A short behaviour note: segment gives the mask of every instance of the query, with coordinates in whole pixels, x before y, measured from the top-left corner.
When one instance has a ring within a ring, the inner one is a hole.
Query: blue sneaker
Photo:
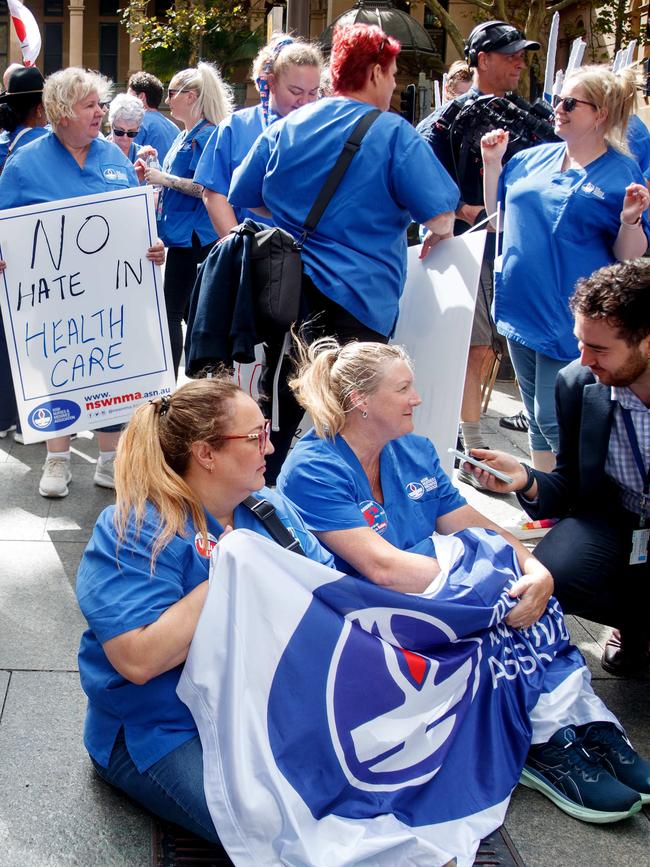
[[[612,722],[598,722],[576,728],[586,750],[617,780],[639,793],[643,804],[650,804],[650,763],[641,757],[632,747],[626,736]]]
[[[609,823],[622,820],[640,811],[642,804],[639,793],[616,779],[589,754],[573,726],[566,726],[555,733],[548,743],[531,746],[520,780],[523,785],[538,790],[565,812],[575,818],[592,823]]]

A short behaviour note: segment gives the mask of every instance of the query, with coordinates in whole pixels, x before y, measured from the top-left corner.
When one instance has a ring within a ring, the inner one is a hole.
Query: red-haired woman
[[[369,130],[317,226],[304,242],[305,298],[310,315],[320,313],[318,327],[324,333],[337,336],[342,343],[354,339],[387,342],[394,329],[406,271],[406,228],[413,219],[430,229],[423,248],[425,253],[433,243],[450,233],[459,190],[423,140],[401,116],[388,111],[395,86],[396,60],[401,45],[376,26],[355,24],[335,29],[330,67],[334,95],[298,109],[262,134],[234,175],[228,200],[235,206],[267,210],[276,224],[299,238],[308,213],[351,132],[364,114],[377,108],[383,111]],[[276,451],[281,453],[287,436],[276,438]]]

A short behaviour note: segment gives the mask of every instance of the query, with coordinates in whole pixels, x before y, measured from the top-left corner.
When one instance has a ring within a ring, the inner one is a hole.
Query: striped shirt
[[[629,511],[639,514],[643,486],[643,482],[632,451],[625,425],[621,408],[629,409],[647,474],[650,463],[650,409],[627,387],[612,387],[611,389],[611,399],[615,402],[613,422],[610,436],[608,453],[605,466],[605,472],[617,485],[621,493],[621,504]]]

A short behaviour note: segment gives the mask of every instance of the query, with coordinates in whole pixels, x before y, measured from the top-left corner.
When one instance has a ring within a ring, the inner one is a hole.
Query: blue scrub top
[[[153,623],[171,606],[208,578],[210,553],[224,529],[207,513],[208,545],[198,534],[189,520],[185,537],[175,536],[157,558],[153,577],[150,572],[151,547],[159,532],[159,515],[152,505],[148,507],[140,534],[136,539],[131,523],[125,540],[118,545],[113,520],[115,508],[111,505],[100,514],[79,567],[76,588],[79,604],[89,626],[82,636],[79,654],[79,668],[82,687],[89,699],[83,741],[90,755],[103,767],[107,767],[119,728],[124,727],[127,748],[140,773],[198,733],[192,717],[175,692],[182,669],[181,665],[154,678],[144,685],[133,684],[117,673],[108,660],[102,647],[103,643],[125,632]],[[271,501],[284,525],[297,537],[309,558],[329,566],[333,565],[332,557],[307,530],[295,510],[276,492],[263,488],[256,496]],[[235,508],[234,526],[251,530],[268,537],[266,529],[245,505]]]
[[[175,190],[164,186],[161,191],[157,210],[159,235],[166,247],[191,247],[193,233],[197,234],[201,247],[215,241],[217,237],[202,199]],[[182,178],[195,179],[195,171],[204,148],[215,129],[214,125],[203,119],[192,128],[179,133],[169,150],[162,166],[163,171]]]
[[[356,455],[340,434],[333,440],[320,439],[312,428],[293,448],[286,459],[277,483],[279,489],[294,505],[308,528],[316,533],[369,526],[400,550],[436,556],[431,536],[438,518],[466,505],[466,501],[458,492],[442,469],[435,448],[427,438],[413,434],[406,435],[387,444],[380,455],[380,476],[384,500],[383,504],[374,499],[368,479]],[[335,567],[352,575],[361,574],[335,553]]]
[[[18,140],[14,146],[10,156],[13,156],[20,148],[33,141],[50,132],[50,127],[28,127],[21,125],[11,132],[3,131],[0,135],[0,170],[1,172],[9,155],[9,148],[18,136]]]
[[[179,127],[161,112],[149,109],[145,111],[144,117],[137,135],[133,141],[140,146],[149,145],[156,149],[158,161],[162,165],[169,149],[179,133]]]
[[[138,180],[132,164],[114,144],[104,139],[95,139],[91,142],[83,170],[52,131],[23,146],[9,159],[0,177],[0,209],[54,201],[62,199],[95,194],[137,186]]]
[[[198,164],[195,175],[196,182],[213,191],[227,197],[233,173],[242,162],[258,137],[265,130],[261,105],[257,105],[233,113],[223,120],[213,133],[204,149]],[[234,207],[238,222],[242,222],[246,217],[273,226],[272,220],[260,216],[245,208]],[[275,122],[279,116],[269,111],[269,125]]]
[[[542,144],[514,155],[502,170],[498,196],[505,210],[502,267],[495,267],[494,317],[499,333],[551,358],[570,361],[578,356],[577,342],[573,332],[574,319],[567,303],[578,279],[616,261],[612,250],[619,231],[625,188],[632,182],[645,183],[635,161],[611,148],[584,168],[561,171],[566,145],[560,144]],[[650,228],[644,215],[643,221],[646,234],[650,239]]]
[[[637,162],[645,178],[650,178],[650,131],[642,120],[636,115],[631,115],[629,121],[627,129],[627,143],[632,155]]]
[[[306,240],[302,252],[305,271],[320,291],[370,328],[386,336],[393,333],[406,274],[406,229],[412,220],[423,223],[443,212],[455,210],[458,200],[458,189],[424,140],[401,116],[384,111],[370,128],[314,232]],[[329,97],[301,107],[273,125],[260,136],[233,177],[228,199],[234,207],[268,207],[276,224],[299,239],[305,219],[350,134],[363,115],[374,109],[370,104],[342,97]]]

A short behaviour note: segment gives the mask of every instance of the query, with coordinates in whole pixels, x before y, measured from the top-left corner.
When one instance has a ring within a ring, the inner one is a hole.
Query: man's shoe
[[[52,455],[48,455],[43,470],[39,485],[39,493],[44,497],[64,497],[69,494],[68,485],[72,477],[70,465],[70,460],[58,458]]]
[[[525,433],[529,431],[529,422],[523,410],[514,415],[503,417],[499,419],[499,426],[503,428]]]
[[[538,790],[569,815],[582,821],[601,824],[619,821],[639,812],[642,806],[641,797],[636,791],[616,779],[589,754],[573,726],[566,726],[555,733],[548,743],[531,746],[520,780],[523,785]]]
[[[634,750],[626,736],[612,722],[597,722],[578,727],[576,730],[582,739],[585,749],[617,780],[639,793],[643,804],[650,804],[650,763],[644,759]]]
[[[0,438],[6,438],[8,434],[9,433],[15,430],[16,426],[17,425],[12,425],[8,427],[8,428],[0,430]]]
[[[604,670],[613,675],[635,679],[647,679],[650,675],[650,652],[647,639],[639,639],[635,636],[634,640],[628,638],[622,639],[619,630],[614,630],[606,643],[601,659],[601,665]]]
[[[97,463],[93,479],[95,484],[101,487],[111,489],[115,489],[114,472],[114,460],[110,460],[102,463]]]

